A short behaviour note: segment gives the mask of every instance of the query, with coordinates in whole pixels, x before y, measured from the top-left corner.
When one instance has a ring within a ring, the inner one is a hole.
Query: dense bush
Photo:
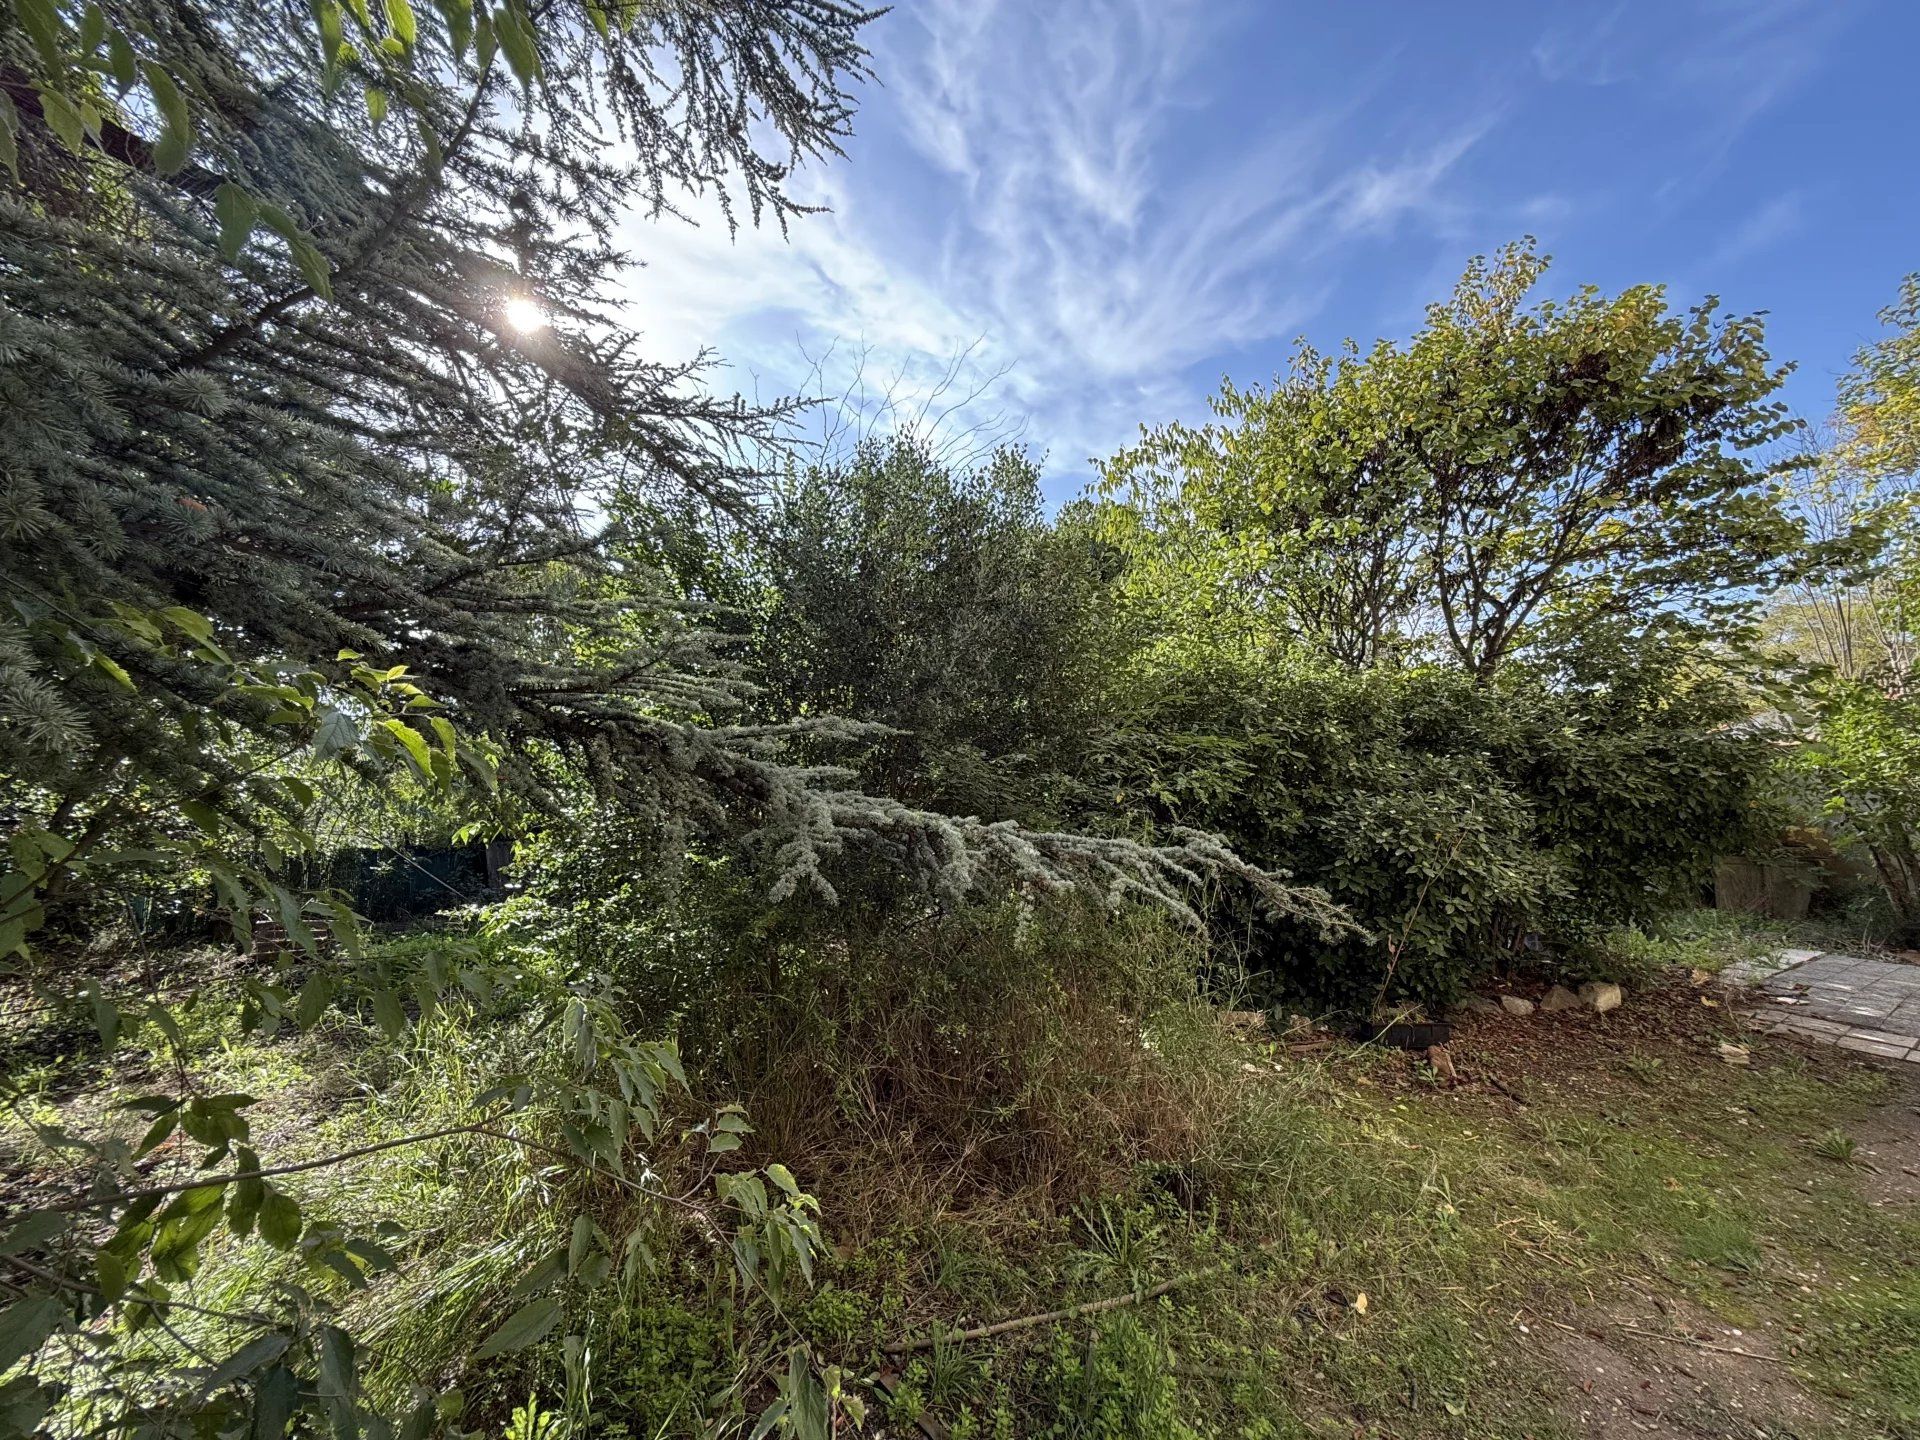
[[[1187,1154],[1196,1110],[1177,1094],[1182,1083],[1141,1040],[1158,1017],[1195,999],[1201,941],[1158,909],[1055,901],[1039,908],[1016,896],[945,909],[874,881],[832,907],[804,897],[770,908],[752,878],[718,860],[647,866],[642,838],[610,823],[528,857],[526,893],[509,903],[501,925],[570,973],[609,974],[639,1026],[676,1032],[687,1066],[721,1091],[747,1099],[762,1145],[811,1177],[842,1231],[1013,1191],[1069,1202],[1134,1165]]]
[[[1018,450],[1000,450],[972,468],[951,467],[910,437],[868,440],[843,459],[793,475],[774,504],[752,563],[763,595],[755,644],[761,708],[771,720],[829,713],[888,727],[889,733],[830,753],[858,766],[863,783],[878,792],[960,814],[1040,820],[1055,815],[1067,757],[1089,723],[1102,661],[1095,648],[1103,583],[1100,548],[1091,535],[1047,521],[1035,462]]]
[[[1514,671],[1487,685],[1449,668],[1353,671],[1301,662],[1260,671],[1226,666],[1169,676],[1117,739],[1109,758],[1121,803],[1140,816],[1216,828],[1247,855],[1325,887],[1369,932],[1331,941],[1247,919],[1233,941],[1275,998],[1356,1003],[1379,993],[1440,1001],[1493,968],[1518,962],[1576,966],[1604,928],[1646,921],[1691,897],[1718,850],[1742,839],[1764,754],[1724,724],[1735,712],[1732,697],[1708,683],[1680,684],[1670,666],[1623,662],[1605,685]]]
[[[1072,507],[1050,523],[1040,515],[1031,467],[1005,453],[977,473],[956,474],[913,444],[867,444],[847,463],[814,471],[795,483],[769,540],[756,644],[772,716],[829,709],[899,729],[860,754],[867,781],[936,803],[1145,837],[1176,824],[1216,832],[1246,858],[1328,890],[1366,932],[1330,937],[1266,919],[1233,895],[1216,896],[1214,959],[1252,971],[1266,997],[1321,1005],[1403,997],[1439,1002],[1500,965],[1587,966],[1604,930],[1648,922],[1694,897],[1715,856],[1744,841],[1764,754],[1728,727],[1744,710],[1685,627],[1595,623],[1479,677],[1459,665],[1346,664],[1279,634],[1199,622],[1139,575],[1165,566],[1151,545],[1111,534],[1127,518],[1110,507]],[[881,912],[900,897],[883,873],[862,899]],[[587,889],[596,899],[628,893],[619,881]]]

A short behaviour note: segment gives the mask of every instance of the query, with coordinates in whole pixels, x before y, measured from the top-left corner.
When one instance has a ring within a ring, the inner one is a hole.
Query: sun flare
[[[511,296],[504,302],[503,313],[508,324],[514,329],[522,333],[533,333],[546,328],[549,322],[545,311],[538,301],[526,296]]]

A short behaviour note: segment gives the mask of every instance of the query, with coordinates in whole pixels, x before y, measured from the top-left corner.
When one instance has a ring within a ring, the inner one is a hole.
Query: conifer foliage
[[[1277,908],[1339,919],[1318,893],[1291,888],[1196,834],[1160,848],[939,816],[861,792],[790,751],[801,732],[851,733],[829,716],[729,724],[746,688],[667,562],[701,510],[753,521],[761,457],[790,413],[713,395],[699,358],[650,357],[617,318],[620,223],[704,194],[734,223],[786,225],[804,213],[787,186],[794,165],[836,153],[849,131],[870,11],[834,0],[442,0],[313,0],[7,0],[0,17],[0,677],[0,803],[10,854],[0,881],[0,972],[40,1009],[92,1017],[104,1051],[139,1031],[180,1049],[174,1000],[202,977],[167,973],[139,992],[72,970],[85,898],[140,870],[222,903],[241,943],[271,963],[240,978],[248,1027],[309,1029],[340,1009],[396,1037],[441,1008],[510,997],[554,1050],[479,1092],[462,1122],[289,1164],[257,1152],[248,1096],[195,1094],[187,1078],[127,1104],[153,1118],[142,1139],[30,1124],[37,1141],[86,1174],[1,1234],[0,1372],[50,1349],[69,1357],[58,1379],[35,1368],[0,1385],[0,1435],[33,1429],[55,1404],[148,1434],[329,1432],[424,1435],[458,1420],[459,1394],[367,1389],[359,1343],[331,1297],[397,1267],[395,1234],[308,1216],[279,1177],[450,1137],[556,1158],[582,1195],[568,1244],[517,1281],[517,1310],[472,1350],[476,1362],[533,1345],[562,1323],[569,1293],[645,1269],[656,1144],[731,1152],[751,1126],[733,1105],[670,1138],[665,1117],[688,1085],[671,1042],[637,1036],[614,983],[470,946],[397,969],[336,897],[305,893],[296,872],[318,786],[341,772],[560,818],[589,791],[680,843],[701,832],[761,865],[774,900],[809,884],[831,898],[830,861],[858,842],[951,899],[991,879],[1165,902],[1210,875],[1239,874]],[[670,1198],[750,1288],[806,1274],[819,1239],[812,1199],[772,1163]],[[179,1298],[220,1223],[306,1266],[266,1310],[226,1310]],[[786,1397],[762,1424],[800,1432],[839,1382],[796,1352]],[[154,1153],[184,1137],[200,1148],[188,1174],[150,1184]],[[285,938],[254,946],[249,927],[265,911]],[[624,1241],[596,1217],[640,1213]],[[137,1351],[157,1329],[167,1362]]]
[[[787,187],[794,164],[834,153],[849,130],[869,11],[834,1],[577,5],[342,3],[72,5],[20,0],[4,40],[6,157],[19,180],[0,200],[0,398],[10,418],[0,455],[0,568],[9,577],[0,669],[10,775],[30,777],[48,809],[85,819],[113,774],[158,777],[217,808],[242,803],[231,749],[183,742],[183,727],[216,703],[229,724],[269,726],[277,699],[220,694],[202,667],[167,662],[124,618],[173,608],[204,618],[221,655],[343,678],[349,664],[398,665],[461,733],[489,736],[520,793],[542,798],[530,755],[570,756],[602,791],[662,817],[748,834],[779,890],[830,885],[822,866],[852,838],[917,865],[947,894],[975,884],[985,863],[1052,885],[1077,877],[1170,898],[1202,850],[1154,852],[988,829],[869,798],[778,755],[789,729],[722,725],[742,683],[626,531],[697,504],[746,515],[757,498],[753,464],[788,412],[715,397],[699,383],[700,359],[653,359],[616,320],[619,219],[706,193],[734,220],[784,224],[804,211]]]

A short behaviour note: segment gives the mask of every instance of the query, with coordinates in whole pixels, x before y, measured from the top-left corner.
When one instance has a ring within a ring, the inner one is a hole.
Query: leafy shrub
[[[1828,809],[1843,836],[1865,844],[1895,917],[1895,938],[1906,941],[1920,936],[1920,702],[1861,683],[1834,680],[1819,695],[1818,737],[1796,757],[1795,767],[1829,793]]]
[[[921,441],[905,435],[862,442],[849,455],[792,476],[772,510],[753,574],[766,586],[755,634],[759,706],[771,719],[830,713],[891,728],[856,747],[836,746],[831,758],[857,765],[864,784],[879,792],[958,814],[1029,818],[1050,815],[1067,769],[1062,762],[1093,716],[1090,674],[1100,663],[1091,646],[1101,597],[1098,548],[1088,535],[1046,520],[1037,465],[1019,449],[1000,449],[971,467],[952,466]]]
[[[1170,820],[1215,830],[1255,863],[1281,867],[1328,890],[1369,932],[1330,941],[1241,913],[1228,935],[1276,997],[1359,1004],[1377,993],[1438,1002],[1499,965],[1583,960],[1607,929],[1648,922],[1692,898],[1714,858],[1744,835],[1763,758],[1755,743],[1720,727],[1732,712],[1729,699],[1712,687],[1674,685],[1672,672],[1621,665],[1600,685],[1511,669],[1488,684],[1440,667],[1359,671],[1296,662],[1266,670],[1221,666],[1165,676],[1108,755],[1121,803],[1148,825]]]
[[[705,1433],[709,1406],[718,1394],[731,1403],[735,1361],[726,1308],[709,1303],[695,1309],[675,1299],[662,1297],[616,1309],[609,1316],[594,1380],[596,1424],[622,1425],[633,1437]]]

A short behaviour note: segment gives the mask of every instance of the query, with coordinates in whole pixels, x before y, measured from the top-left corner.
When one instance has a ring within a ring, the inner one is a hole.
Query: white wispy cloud
[[[722,226],[638,225],[630,243],[647,267],[631,284],[632,319],[669,352],[712,343],[769,389],[800,382],[808,362],[840,338],[881,372],[931,384],[963,346],[981,371],[1004,371],[999,402],[1029,414],[1028,436],[1068,469],[1127,440],[1139,421],[1195,411],[1201,395],[1186,373],[1198,360],[1295,335],[1323,303],[1346,246],[1417,225],[1442,233],[1457,223],[1461,204],[1449,184],[1493,118],[1494,105],[1419,132],[1369,122],[1386,75],[1358,75],[1336,107],[1273,103],[1254,128],[1211,114],[1212,66],[1232,39],[1231,7],[1191,0],[925,0],[876,26],[876,65],[886,89],[869,97],[862,125],[893,127],[890,168],[842,165],[804,177],[810,198],[832,209],[795,222],[790,238],[744,231],[731,243]]]
[[[1703,174],[1722,166],[1732,145],[1758,117],[1792,91],[1819,63],[1833,34],[1854,19],[1849,7],[1829,0],[1673,0],[1629,9],[1627,2],[1576,13],[1575,18],[1553,23],[1532,49],[1532,59],[1541,77],[1551,82],[1603,86],[1642,85],[1693,111],[1700,122],[1675,135],[1676,158],[1685,175],[1676,184],[1697,184]]]
[[[1725,271],[1787,239],[1802,225],[1804,218],[1804,197],[1799,190],[1789,190],[1765,200],[1702,257],[1697,267],[1705,289],[1716,287]]]

